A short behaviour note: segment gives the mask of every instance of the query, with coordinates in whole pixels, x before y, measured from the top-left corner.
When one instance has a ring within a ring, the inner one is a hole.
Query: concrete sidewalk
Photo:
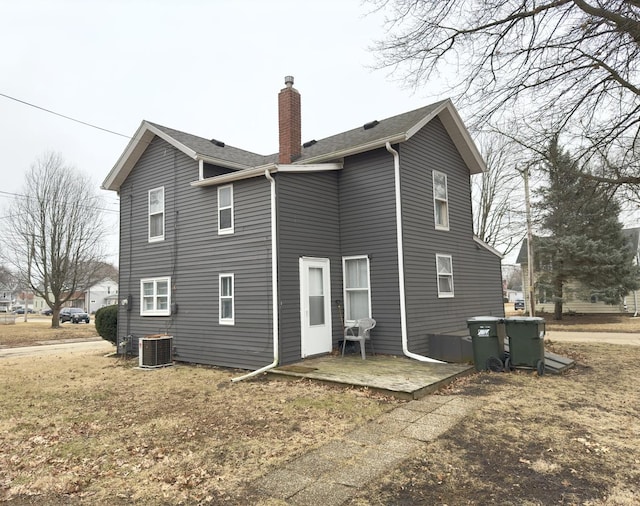
[[[636,333],[593,332],[576,332],[554,331],[547,331],[545,337],[547,341],[566,342],[603,343],[623,345],[627,345],[640,346],[640,334]]]
[[[85,338],[77,339],[70,339],[54,341],[43,341],[41,345],[35,346],[8,348],[0,348],[0,359],[9,358],[31,357],[40,356],[62,354],[76,354],[92,352],[102,352],[107,353],[115,351],[115,346],[99,337],[89,339]]]
[[[347,434],[342,438],[308,453],[278,469],[266,474],[251,485],[266,497],[284,501],[291,505],[311,505],[336,506],[344,503],[360,489],[394,469],[402,462],[417,454],[427,442],[432,441],[455,425],[465,416],[480,406],[481,399],[457,395],[453,396],[429,396],[409,402],[383,415],[379,418]]]

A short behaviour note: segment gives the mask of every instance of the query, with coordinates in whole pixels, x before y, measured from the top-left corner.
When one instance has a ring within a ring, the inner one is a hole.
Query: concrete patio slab
[[[284,379],[307,379],[345,386],[365,387],[386,394],[409,400],[418,399],[443,387],[458,377],[474,372],[473,366],[466,364],[434,363],[417,361],[408,358],[384,355],[369,356],[365,361],[358,356],[338,356],[330,355],[306,359],[298,363],[279,367],[269,371],[269,377]]]

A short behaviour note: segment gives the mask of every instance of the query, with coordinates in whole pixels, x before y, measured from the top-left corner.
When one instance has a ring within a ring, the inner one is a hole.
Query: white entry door
[[[302,257],[300,261],[300,290],[301,298],[300,302],[301,312],[301,353],[302,357],[331,352],[332,346],[331,311],[330,268],[329,258],[308,258]]]

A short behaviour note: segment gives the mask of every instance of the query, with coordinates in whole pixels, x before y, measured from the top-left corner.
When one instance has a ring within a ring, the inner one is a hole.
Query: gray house
[[[289,76],[278,97],[280,145],[278,154],[264,156],[145,121],[103,183],[103,188],[120,193],[120,303],[118,334],[136,347],[136,339],[149,334],[172,334],[176,360],[255,370],[333,351],[343,337],[343,323],[370,316],[378,322],[372,334],[376,352],[418,358],[447,358],[467,334],[466,318],[476,315],[503,315],[500,255],[473,236],[469,175],[486,170],[483,160],[449,99],[330,137],[302,143],[300,95]]]

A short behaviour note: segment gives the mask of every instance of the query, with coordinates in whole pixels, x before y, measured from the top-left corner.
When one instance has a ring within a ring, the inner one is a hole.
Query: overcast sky
[[[296,1],[292,0],[92,0],[0,1],[0,93],[130,137],[144,119],[262,154],[277,152],[277,93],[284,85],[284,75],[293,75],[302,97],[302,140],[317,139],[426,105],[439,98],[436,82],[430,90],[411,91],[389,77],[387,71],[374,71],[373,41],[384,36],[382,15],[368,14],[372,7],[355,0]],[[26,171],[36,159],[51,150],[61,153],[65,160],[89,175],[97,189],[124,150],[129,139],[89,127],[0,96],[0,191],[19,194]],[[115,193],[102,191],[109,213],[104,213],[117,231],[117,199]],[[110,260],[116,264],[116,232],[110,236]],[[5,210],[12,197],[0,193],[0,207]]]

